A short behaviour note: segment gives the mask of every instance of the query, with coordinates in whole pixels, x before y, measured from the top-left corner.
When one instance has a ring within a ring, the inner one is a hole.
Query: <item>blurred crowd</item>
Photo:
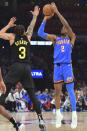
[[[33,104],[29,97],[29,96],[24,88],[22,87],[21,83],[19,83],[14,87],[12,88],[7,98],[6,97],[5,105],[6,109],[10,111],[11,112],[25,112],[34,111],[33,106]],[[35,92],[36,96],[36,97],[40,103],[40,108],[41,106],[42,111],[53,111],[51,112],[55,113],[55,90],[53,89],[47,90],[49,89],[46,89],[42,91],[39,90]],[[76,88],[75,86],[76,101],[77,111],[80,112],[78,111],[83,111],[83,112],[87,111],[87,87],[84,81],[83,82],[79,81],[78,84],[79,85],[74,85],[79,87]],[[71,110],[71,108],[69,96],[66,90],[66,88],[64,84],[63,86],[63,90],[61,94],[61,111],[65,112],[66,111],[70,112]]]
[[[6,109],[10,111],[11,112],[17,112],[24,111],[22,112],[26,111],[24,112],[29,111],[34,111],[33,106],[33,104],[29,97],[29,96],[26,91],[22,86],[21,83],[19,83],[14,87],[12,87],[12,88],[8,95],[6,99],[5,104]],[[48,89],[45,89],[45,90],[41,92],[40,90],[35,92],[36,97],[40,103],[41,109],[45,111],[51,111],[55,106],[52,104],[51,103],[52,99],[53,101],[54,95],[54,90],[51,90],[51,92],[48,91]]]

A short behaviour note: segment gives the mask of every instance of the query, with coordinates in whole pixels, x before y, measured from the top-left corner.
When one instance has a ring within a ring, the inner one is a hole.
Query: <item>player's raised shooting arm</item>
[[[38,30],[38,35],[44,39],[51,41],[52,41],[53,45],[55,44],[57,38],[56,35],[45,33],[44,31],[47,19],[51,18],[53,16],[48,17],[50,16],[45,16],[42,23],[41,24]]]
[[[29,41],[31,39],[33,32],[34,27],[37,19],[37,16],[33,15],[33,18],[30,24],[27,29],[27,33],[26,31],[28,38],[29,36]]]
[[[64,26],[67,28],[68,32],[68,36],[70,37],[71,43],[73,45],[74,45],[76,37],[74,32],[72,30],[67,21],[61,14],[58,10],[55,4],[56,3],[51,3],[51,5],[54,10],[54,11],[57,15],[59,19],[63,25]]]
[[[65,18],[61,15],[59,11],[58,10],[57,14],[61,22],[67,29],[68,36],[70,37],[71,43],[73,45],[74,45],[76,37],[74,32],[72,30]]]
[[[37,17],[39,14],[40,8],[37,6],[35,6],[34,9],[35,10],[30,12],[33,14],[33,18],[30,24],[27,29],[27,33],[26,31],[29,41],[31,39],[33,32],[34,27],[36,23]]]

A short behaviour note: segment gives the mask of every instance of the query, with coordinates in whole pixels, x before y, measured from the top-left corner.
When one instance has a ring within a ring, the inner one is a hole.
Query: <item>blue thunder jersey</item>
[[[71,45],[70,40],[69,38],[63,38],[57,37],[57,38],[54,49],[54,64],[57,63],[71,63],[71,53],[72,49]]]

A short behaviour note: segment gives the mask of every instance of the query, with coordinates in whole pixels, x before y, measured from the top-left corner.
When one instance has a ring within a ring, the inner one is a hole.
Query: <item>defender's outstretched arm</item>
[[[12,33],[6,33],[7,30],[12,27],[16,26],[15,22],[16,20],[16,18],[14,17],[12,17],[9,22],[5,27],[0,30],[0,38],[4,39],[5,40],[10,40],[10,36],[12,36],[10,34]]]
[[[34,9],[35,10],[30,12],[33,14],[33,18],[30,24],[27,29],[27,33],[26,31],[28,38],[29,36],[29,41],[31,39],[33,32],[34,27],[36,23],[37,17],[39,14],[40,9],[39,6],[35,6]]]
[[[0,30],[0,33],[4,33],[10,28],[16,26],[15,21],[16,23],[16,18],[14,17],[12,17],[7,25],[8,26],[6,26]]]

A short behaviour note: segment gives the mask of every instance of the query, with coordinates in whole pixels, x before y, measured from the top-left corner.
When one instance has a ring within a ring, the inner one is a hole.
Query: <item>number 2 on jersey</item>
[[[19,50],[21,54],[19,56],[20,59],[25,59],[26,55],[26,48],[24,47],[20,47]]]
[[[65,52],[65,47],[63,46],[61,46],[61,52]]]

